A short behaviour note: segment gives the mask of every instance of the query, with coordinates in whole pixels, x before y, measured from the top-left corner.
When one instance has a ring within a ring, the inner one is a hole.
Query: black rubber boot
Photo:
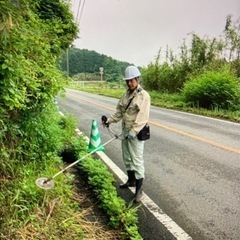
[[[141,201],[143,188],[143,178],[139,179],[137,179],[136,182],[136,191],[133,199],[135,203],[136,202],[137,203]]]
[[[132,187],[136,186],[136,182],[135,175],[134,171],[127,171],[128,179],[126,183],[120,185],[120,188],[125,188]]]

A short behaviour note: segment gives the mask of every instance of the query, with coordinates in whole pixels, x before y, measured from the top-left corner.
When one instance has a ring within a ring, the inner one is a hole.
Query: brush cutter
[[[84,159],[90,155],[94,153],[104,146],[108,144],[114,140],[116,139],[120,139],[120,136],[115,134],[113,131],[108,128],[114,136],[114,137],[110,139],[110,140],[103,144],[98,147],[86,155],[69,165],[65,168],[58,172],[53,176],[49,178],[43,177],[38,178],[35,182],[38,187],[43,189],[46,190],[52,189],[54,186],[54,184],[53,179],[68,169],[75,165],[79,162]]]

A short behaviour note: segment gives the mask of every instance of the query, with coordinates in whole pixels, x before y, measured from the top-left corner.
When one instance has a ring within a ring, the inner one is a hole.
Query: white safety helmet
[[[141,76],[141,74],[138,68],[134,66],[128,66],[125,71],[125,75],[124,80],[128,80],[136,78]]]

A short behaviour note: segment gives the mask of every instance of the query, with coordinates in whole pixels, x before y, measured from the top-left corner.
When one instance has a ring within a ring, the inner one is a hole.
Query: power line
[[[81,10],[79,20],[79,24],[80,22],[82,15],[85,4],[85,0],[83,0],[83,4]]]
[[[75,21],[76,20],[77,23],[78,21],[78,19],[81,5],[81,0],[79,0],[77,12],[76,17]]]
[[[82,15],[85,3],[85,0],[83,0],[83,3],[82,0],[79,0],[78,5],[77,14],[76,15],[76,19],[75,19],[78,25],[79,23],[80,25],[80,22]]]

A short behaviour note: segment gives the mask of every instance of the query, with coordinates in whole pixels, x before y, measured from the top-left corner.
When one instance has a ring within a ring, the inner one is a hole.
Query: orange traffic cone
[[[88,149],[89,152],[93,151],[97,149],[97,151],[103,151],[105,150],[103,146],[102,145],[100,135],[98,130],[97,121],[94,119],[92,122],[92,126],[91,131],[90,140],[89,144]]]

